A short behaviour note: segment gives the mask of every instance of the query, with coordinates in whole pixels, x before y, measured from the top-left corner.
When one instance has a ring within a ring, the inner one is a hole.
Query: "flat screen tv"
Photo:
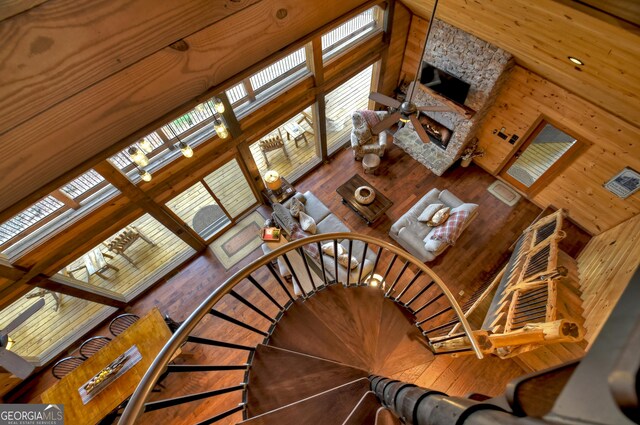
[[[423,61],[420,79],[420,83],[440,94],[460,104],[463,104],[467,96],[470,86],[469,84],[464,82],[448,73],[428,63]]]

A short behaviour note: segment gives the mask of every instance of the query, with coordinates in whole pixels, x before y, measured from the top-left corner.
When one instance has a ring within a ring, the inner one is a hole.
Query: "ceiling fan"
[[[5,328],[0,331],[0,366],[10,372],[17,377],[24,380],[33,372],[35,366],[17,354],[9,350],[9,334],[45,305],[45,299],[40,299],[29,307],[19,315]]]
[[[381,104],[392,108],[396,110],[383,120],[373,126],[371,130],[374,134],[378,134],[400,121],[405,123],[411,121],[419,137],[423,143],[430,143],[431,140],[421,124],[418,117],[420,111],[445,112],[453,111],[449,106],[417,106],[411,101],[420,76],[421,61],[419,61],[415,79],[410,85],[406,100],[402,102],[380,93],[374,92],[370,93],[369,99]],[[436,11],[438,0],[435,0],[431,18],[429,22],[422,53],[420,59],[424,56]]]

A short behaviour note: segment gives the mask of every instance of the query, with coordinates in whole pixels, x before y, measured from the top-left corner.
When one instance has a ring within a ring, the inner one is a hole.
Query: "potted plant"
[[[484,150],[477,147],[477,139],[465,148],[461,157],[461,167],[468,167],[474,157],[480,157],[484,156]]]

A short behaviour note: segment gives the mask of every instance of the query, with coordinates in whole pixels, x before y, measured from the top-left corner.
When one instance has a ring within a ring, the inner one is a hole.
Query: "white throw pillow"
[[[317,229],[316,224],[314,219],[303,211],[299,211],[299,219],[300,225],[303,230],[312,234],[316,234]]]
[[[431,239],[429,234],[424,240],[425,244],[425,250],[435,252],[442,248],[443,245],[447,245],[445,244],[447,243],[442,241]]]
[[[418,221],[425,222],[430,221],[434,214],[444,207],[444,204],[438,203],[434,204],[432,204],[426,207],[424,211],[422,212],[418,218]]]
[[[345,253],[338,256],[338,263],[342,266],[346,268],[349,264],[349,257],[347,253]],[[351,270],[357,267],[359,264],[355,257],[351,256],[351,261],[350,268]]]
[[[335,256],[334,250],[334,246],[332,242],[329,242],[322,245],[322,251],[327,255],[333,257]],[[337,244],[338,254],[339,256],[343,254],[344,252],[344,248],[341,244]]]

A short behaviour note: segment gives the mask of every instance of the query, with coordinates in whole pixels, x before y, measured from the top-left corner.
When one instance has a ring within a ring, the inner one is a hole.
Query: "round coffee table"
[[[369,153],[364,155],[362,161],[363,168],[365,174],[375,174],[380,164],[380,158],[378,155]]]

